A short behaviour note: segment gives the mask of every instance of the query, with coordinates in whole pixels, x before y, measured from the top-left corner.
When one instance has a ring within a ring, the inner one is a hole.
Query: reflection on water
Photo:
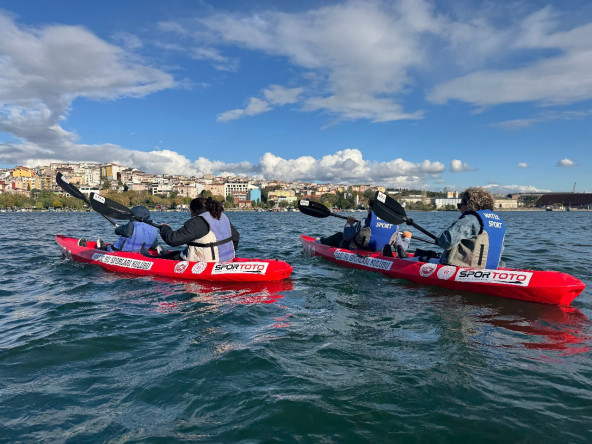
[[[495,313],[481,314],[477,316],[477,322],[486,323],[505,330],[522,334],[518,342],[512,340],[505,344],[497,344],[503,347],[514,347],[521,346],[534,350],[546,350],[561,351],[563,356],[584,353],[590,351],[590,337],[585,334],[588,319],[578,308],[529,304],[527,309],[520,307],[512,307],[505,309],[500,309],[501,305],[497,309]],[[526,342],[522,339],[531,339]]]

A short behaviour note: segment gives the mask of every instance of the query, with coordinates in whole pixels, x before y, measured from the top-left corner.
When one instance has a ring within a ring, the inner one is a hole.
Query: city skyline
[[[152,174],[195,175],[228,173],[272,180],[356,184],[368,183],[391,187],[438,190],[483,186],[496,193],[566,191],[591,191],[592,89],[590,52],[592,48],[592,5],[587,2],[495,2],[405,0],[397,1],[360,1],[279,3],[268,1],[181,2],[131,1],[113,6],[99,2],[0,2],[0,169],[72,161],[113,162],[132,166]]]

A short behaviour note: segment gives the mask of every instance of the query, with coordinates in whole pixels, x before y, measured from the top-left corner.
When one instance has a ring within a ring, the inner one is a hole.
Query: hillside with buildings
[[[21,166],[0,170],[0,207],[27,207],[44,208],[61,206],[79,208],[81,203],[68,200],[54,180],[58,171],[87,195],[92,192],[104,194],[127,205],[142,203],[153,207],[180,208],[186,207],[190,200],[199,196],[210,196],[224,202],[226,207],[239,209],[295,207],[298,200],[304,198],[320,201],[331,207],[343,209],[364,208],[368,199],[379,189],[393,195],[406,209],[429,210],[437,209],[454,210],[460,201],[458,191],[429,192],[417,190],[387,189],[379,185],[363,184],[356,185],[307,183],[257,179],[244,176],[217,176],[210,174],[199,177],[189,177],[177,175],[156,175],[113,163],[100,164],[89,162],[61,162],[33,168]],[[513,209],[535,207],[541,195],[520,194],[508,196],[496,196],[495,209]]]

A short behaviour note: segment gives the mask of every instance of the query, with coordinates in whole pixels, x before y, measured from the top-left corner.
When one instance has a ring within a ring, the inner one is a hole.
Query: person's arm
[[[160,231],[161,238],[170,246],[178,246],[186,244],[204,236],[209,232],[209,228],[206,222],[200,217],[193,217],[185,222],[181,228],[175,231],[167,224],[162,224]]]
[[[444,231],[438,236],[437,241],[438,245],[445,250],[447,250],[457,245],[464,239],[468,239],[476,237],[482,229],[476,216],[469,214],[453,223],[448,229]]]
[[[230,224],[232,236],[232,240],[235,252],[237,251],[239,243],[240,238],[240,234],[232,224]]]
[[[115,228],[115,234],[121,236],[128,238],[130,238],[133,234],[134,228],[133,221],[130,221],[126,224],[122,225]]]

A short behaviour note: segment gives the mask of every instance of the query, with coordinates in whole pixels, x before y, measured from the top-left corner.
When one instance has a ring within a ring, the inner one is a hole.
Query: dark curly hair
[[[488,191],[482,188],[478,187],[470,187],[465,190],[461,195],[461,202],[466,204],[469,211],[475,211],[488,209],[493,211],[494,203],[494,199],[492,194]]]
[[[192,213],[196,213],[200,210],[204,208],[216,219],[220,221],[221,215],[224,210],[222,203],[209,197],[207,199],[201,197],[193,199],[190,203],[190,209]]]

